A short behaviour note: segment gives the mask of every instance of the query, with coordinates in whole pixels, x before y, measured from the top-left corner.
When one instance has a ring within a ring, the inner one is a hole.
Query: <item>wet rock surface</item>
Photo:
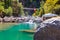
[[[47,20],[42,23],[41,23],[40,27],[39,27],[34,35],[34,40],[60,40],[60,17],[56,17],[58,18],[52,18]]]

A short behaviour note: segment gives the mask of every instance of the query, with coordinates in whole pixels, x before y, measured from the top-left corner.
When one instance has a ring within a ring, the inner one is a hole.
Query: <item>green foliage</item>
[[[5,2],[0,2],[0,6],[1,4],[3,7],[4,3]]]
[[[54,8],[56,4],[56,2],[59,0],[46,0],[46,2],[43,7],[44,7],[45,13],[47,13],[52,12],[52,11]]]
[[[8,9],[9,11],[7,12],[12,13],[12,7],[9,7]]]
[[[35,13],[34,12],[33,16],[38,16],[39,15],[39,11],[41,10],[37,9]]]
[[[24,16],[25,15],[24,12],[22,3],[19,3],[20,12],[21,16]]]
[[[10,5],[11,7],[11,0],[4,0],[5,5],[4,6],[6,10]]]
[[[60,5],[56,5],[54,8],[54,10],[52,12],[56,14],[60,15]]]
[[[57,5],[53,8],[55,9],[59,9],[60,7],[60,5]]]
[[[0,2],[0,10],[4,11],[4,5],[3,7],[4,3],[5,2]]]
[[[52,13],[54,9],[55,9],[55,10],[60,8],[60,4],[57,4],[58,1],[60,2],[60,0],[46,0],[45,2],[43,1],[41,1],[40,10],[39,14],[38,15],[39,16],[40,16],[44,13]],[[37,15],[36,13],[33,15]],[[37,11],[38,11],[38,10],[37,9]]]
[[[4,9],[4,11],[6,14],[11,16],[13,12],[11,7],[7,8],[9,9]]]
[[[43,4],[44,6],[44,1],[41,1],[40,4],[40,8],[36,10],[36,12],[32,15],[35,16],[41,16],[44,12]]]
[[[3,11],[4,11],[4,6],[1,6],[0,4],[0,10]]]

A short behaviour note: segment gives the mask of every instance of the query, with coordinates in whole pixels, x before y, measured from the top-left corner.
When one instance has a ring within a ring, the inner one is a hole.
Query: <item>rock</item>
[[[60,40],[60,17],[54,17],[56,18],[52,18],[47,20],[42,23],[41,22],[40,29],[39,27],[34,35],[34,40]]]

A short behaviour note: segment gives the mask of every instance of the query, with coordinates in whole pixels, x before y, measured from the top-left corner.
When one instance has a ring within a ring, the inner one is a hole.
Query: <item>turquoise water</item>
[[[10,26],[10,28],[6,30],[2,31],[0,31],[0,40],[33,40],[33,33],[29,33],[20,31],[21,30],[31,30],[29,26],[29,24],[18,24],[16,25]]]

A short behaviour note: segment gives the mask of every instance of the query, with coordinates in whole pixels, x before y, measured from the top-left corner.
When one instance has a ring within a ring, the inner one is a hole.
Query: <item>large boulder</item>
[[[36,31],[34,35],[34,40],[60,40],[60,17],[54,17],[56,18],[52,18],[47,20],[42,23],[41,24],[40,26]]]

